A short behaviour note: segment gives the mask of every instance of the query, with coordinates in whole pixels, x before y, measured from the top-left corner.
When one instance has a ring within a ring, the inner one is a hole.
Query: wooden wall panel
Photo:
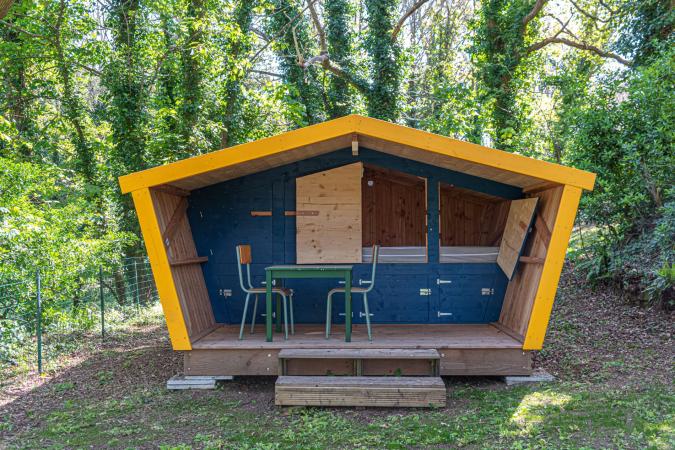
[[[423,178],[388,169],[365,166],[362,182],[362,189],[363,205],[362,209],[363,225],[363,247],[369,247],[376,244],[385,247],[408,246],[422,247],[426,245],[426,184]]]
[[[296,179],[296,251],[297,263],[360,263],[362,259],[362,205],[361,182],[363,171],[363,163],[355,163],[310,175]]]
[[[518,335],[525,336],[535,297],[543,268],[542,264],[522,264],[508,285],[499,321],[500,324],[513,331]],[[532,197],[537,197],[539,201],[537,211],[551,231],[553,228],[563,190],[561,186],[528,195]],[[523,254],[529,256],[545,258],[547,253],[546,240],[542,233],[535,227],[532,235],[528,241]]]
[[[483,246],[492,247],[500,244],[511,201],[465,189],[455,187],[445,184],[441,184],[439,189],[440,193],[440,222],[441,246]]]
[[[215,326],[215,321],[204,279],[199,263],[175,266],[171,267],[172,275],[181,305],[189,336],[192,342],[200,337]],[[198,257],[186,212],[185,214],[184,209],[175,226],[175,230],[169,240],[164,245],[170,261],[178,261]],[[161,231],[165,232],[175,211],[187,198],[155,190],[151,190],[154,205],[156,210]]]

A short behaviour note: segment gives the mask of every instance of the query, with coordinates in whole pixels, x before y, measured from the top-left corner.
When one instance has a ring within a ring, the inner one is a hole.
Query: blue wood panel
[[[375,289],[369,295],[373,323],[448,323],[447,316],[438,317],[438,312],[450,307],[458,313],[452,317],[455,323],[476,323],[494,321],[501,309],[507,281],[495,264],[438,264],[439,250],[438,227],[438,183],[442,182],[510,199],[523,198],[522,189],[515,187],[361,148],[359,157],[353,157],[349,148],[193,191],[189,199],[188,215],[198,254],[210,257],[202,267],[216,320],[223,323],[239,323],[245,300],[237,279],[235,245],[251,244],[253,260],[252,273],[257,284],[264,279],[264,266],[272,264],[295,263],[295,217],[283,215],[285,210],[295,211],[295,178],[358,161],[427,178],[428,264],[379,264]],[[327,291],[339,285],[337,280],[288,280],[284,283],[296,291],[295,319],[299,323],[324,323]],[[355,265],[354,277],[355,285],[370,278],[370,264]],[[344,320],[344,296],[337,296],[334,302],[334,321],[341,324]],[[365,323],[361,296],[354,295],[354,322]],[[456,285],[436,285],[436,279],[450,276],[459,278]],[[250,211],[273,211],[272,217],[252,217]],[[477,295],[477,288],[494,288],[494,295]],[[259,304],[257,321],[262,324],[264,308]],[[420,289],[431,289],[431,295],[420,295]],[[233,293],[228,298],[222,294],[227,290]]]

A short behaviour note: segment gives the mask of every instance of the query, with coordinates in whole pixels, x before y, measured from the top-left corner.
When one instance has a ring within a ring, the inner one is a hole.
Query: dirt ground
[[[675,375],[673,335],[675,329],[673,315],[657,310],[643,308],[623,302],[616,293],[602,288],[593,289],[567,268],[562,278],[544,350],[535,355],[535,366],[544,368],[563,382],[588,384],[593,389],[618,389],[639,388],[647,383],[671,386]],[[171,350],[164,325],[160,322],[121,329],[103,343],[94,335],[81,335],[82,346],[61,360],[57,369],[39,378],[35,373],[14,374],[8,369],[0,386],[0,446],[25,446],[24,438],[39,429],[47,429],[54,414],[70,405],[105,403],[113,399],[129,399],[131,393],[161,392],[168,377],[181,372],[181,356]],[[274,377],[238,377],[235,381],[223,383],[217,397],[233,404],[243,413],[259,417],[285,416],[292,413],[293,409],[280,410],[273,405]],[[484,377],[472,378],[453,377],[445,380],[450,390],[476,389],[480,392],[501,391],[507,389],[501,379]],[[367,423],[396,414],[408,414],[410,410],[375,409],[361,408],[340,411],[352,420]],[[153,398],[139,394],[139,403],[124,421],[143,420],[144,413],[149,418],[158,413]],[[445,412],[450,415],[462,410],[472,399],[458,395],[449,397]],[[195,436],[187,425],[185,430],[178,426],[171,437],[178,442],[190,442]],[[196,391],[176,394],[193,401],[210,401],[213,393]],[[39,442],[58,443],[58,439],[47,434]],[[102,447],[116,447],[112,441]],[[157,447],[152,441],[147,448]]]

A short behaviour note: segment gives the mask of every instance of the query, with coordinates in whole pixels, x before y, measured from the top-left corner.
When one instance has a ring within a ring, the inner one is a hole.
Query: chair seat
[[[352,293],[363,293],[368,291],[368,288],[356,287],[352,287],[351,290]],[[337,288],[331,289],[329,292],[329,296],[330,294],[339,293],[345,293],[345,288],[343,287],[339,287]]]
[[[278,287],[273,287],[272,289],[272,293],[278,293],[291,296],[290,295],[293,293],[292,289],[288,288]],[[260,287],[262,288],[252,288],[248,291],[254,294],[262,293],[266,293],[266,288],[264,287]]]

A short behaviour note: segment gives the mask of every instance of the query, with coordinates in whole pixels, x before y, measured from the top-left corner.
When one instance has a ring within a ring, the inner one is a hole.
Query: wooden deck
[[[258,325],[254,334],[246,333],[244,340],[238,340],[238,325],[219,326],[192,344],[193,349],[184,353],[184,374],[189,375],[281,375],[279,354],[282,350],[301,349],[312,349],[317,352],[324,350],[328,358],[300,359],[294,363],[293,375],[303,375],[302,367],[308,368],[309,372],[316,372],[317,367],[326,369],[335,374],[353,370],[349,359],[337,360],[329,358],[332,352],[363,349],[377,350],[433,349],[439,352],[438,371],[441,375],[527,375],[531,373],[531,352],[523,351],[521,342],[494,325],[373,325],[373,342],[367,340],[365,325],[355,325],[351,343],[344,342],[344,326],[335,326],[331,339],[325,339],[323,325],[296,325],[296,334],[285,341],[282,333],[275,333],[273,342],[265,342],[264,326]],[[364,374],[377,375],[386,374],[401,367],[400,361],[372,360],[364,368]],[[428,372],[429,368],[420,366],[419,361],[409,361],[403,373],[415,375]]]
[[[310,348],[322,349],[351,348],[388,348],[401,349],[405,348],[450,349],[521,349],[523,344],[513,337],[491,324],[467,325],[463,324],[433,325],[385,325],[373,324],[373,342],[368,342],[365,325],[354,325],[351,343],[344,342],[344,327],[334,324],[331,339],[325,339],[325,329],[323,325],[296,325],[296,333],[284,341],[282,333],[275,333],[273,342],[265,342],[264,325],[257,325],[255,334],[250,334],[247,326],[243,341],[238,339],[239,325],[225,325],[217,328],[192,344],[193,350]]]

